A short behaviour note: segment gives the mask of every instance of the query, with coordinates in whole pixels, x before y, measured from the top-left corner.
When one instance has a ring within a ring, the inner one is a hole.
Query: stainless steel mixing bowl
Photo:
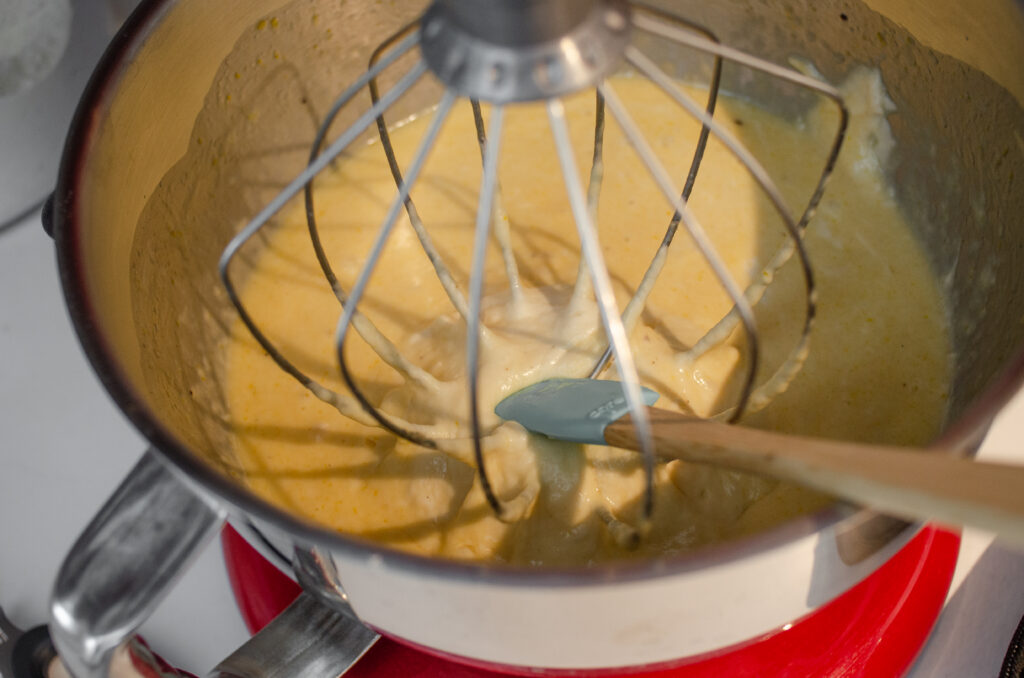
[[[420,3],[153,0],[142,5],[116,39],[87,89],[70,134],[50,214],[67,303],[86,352],[107,389],[153,447],[68,556],[56,587],[52,628],[68,661],[80,671],[103,671],[109,652],[144,618],[192,555],[227,517],[240,526],[255,525],[286,554],[307,592],[328,607],[348,602],[363,621],[385,632],[452,655],[509,666],[572,669],[645,665],[714,650],[777,628],[836,596],[887,560],[914,532],[913,526],[840,504],[746,539],[671,558],[574,570],[540,571],[436,560],[405,554],[313,525],[255,497],[234,474],[216,350],[232,316],[216,278],[217,256],[237,227],[303,166],[318,118],[332,95],[362,71],[375,44],[420,12]],[[878,67],[898,110],[889,119],[898,145],[890,169],[893,186],[948,289],[957,363],[943,445],[971,451],[1024,376],[1024,14],[1016,0],[953,1],[739,0],[710,3],[681,1],[658,4],[711,27],[724,42],[779,62],[799,55],[835,82],[857,64]],[[766,96],[756,83],[733,77],[725,86],[757,100]],[[689,64],[683,54],[662,55],[684,73]],[[801,99],[774,100],[780,108],[806,106]],[[427,101],[402,101],[410,113]]]

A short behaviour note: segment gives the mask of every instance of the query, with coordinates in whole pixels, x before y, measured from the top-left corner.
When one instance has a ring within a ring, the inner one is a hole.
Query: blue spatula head
[[[504,419],[518,422],[528,430],[556,439],[589,444],[606,444],[603,433],[606,426],[629,412],[620,382],[608,380],[555,378],[543,381],[523,389],[507,397],[496,406],[495,413]],[[653,405],[659,396],[654,390],[643,387],[643,399],[648,406]]]

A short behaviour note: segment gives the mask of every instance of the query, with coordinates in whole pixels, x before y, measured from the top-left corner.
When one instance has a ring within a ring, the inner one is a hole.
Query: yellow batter
[[[551,442],[488,415],[484,457],[493,484],[512,519],[498,521],[484,500],[467,447],[464,330],[404,213],[359,308],[424,376],[410,379],[389,366],[353,331],[346,354],[369,398],[390,415],[448,441],[443,452],[424,449],[347,418],[295,382],[260,351],[239,321],[228,354],[228,400],[238,438],[237,454],[250,487],[267,499],[336,529],[420,553],[531,564],[590,563],[633,554],[677,552],[758,529],[826,502],[828,498],[770,480],[677,461],[657,467],[654,527],[638,548],[629,550],[621,537],[640,521],[644,485],[640,458],[632,452]],[[864,71],[845,85],[853,120],[841,160],[807,238],[819,288],[819,312],[809,360],[795,382],[764,409],[745,418],[749,425],[855,440],[924,444],[938,432],[944,414],[950,351],[939,287],[880,175],[892,142],[883,118],[889,105],[877,76]],[[512,291],[500,250],[494,244],[488,258],[481,406],[485,414],[512,391],[553,375],[584,376],[603,347],[598,314],[586,293],[573,298],[579,247],[543,107],[509,107],[500,170],[502,221],[509,225],[522,289]],[[659,405],[709,415],[732,406],[745,357],[740,331],[693,363],[684,354],[730,307],[728,298],[682,229],[631,338],[645,383],[663,395]],[[300,204],[282,216],[257,254],[242,297],[258,323],[290,359],[324,385],[348,397],[338,373],[332,337],[341,311],[314,258]],[[657,247],[672,212],[611,119],[605,134],[605,174],[597,217],[605,255],[623,308]],[[755,184],[719,143],[710,142],[690,204],[741,285],[749,283],[785,239],[781,224]],[[470,107],[457,106],[412,194],[417,210],[463,294],[467,285],[481,164]],[[316,184],[316,211],[323,243],[343,287],[350,290],[396,188],[378,143],[351,152]],[[763,162],[796,213],[801,211],[820,172],[836,122],[826,105],[798,124],[787,123],[737,101],[723,100],[715,115]],[[641,79],[619,78],[612,81],[671,175],[683,184],[699,129],[666,96]],[[784,268],[758,307],[765,359],[758,381],[767,379],[792,349],[803,321],[803,280],[792,263]],[[591,95],[566,101],[578,163],[585,177],[591,161],[594,105]],[[431,115],[425,115],[392,132],[400,163],[407,168]]]

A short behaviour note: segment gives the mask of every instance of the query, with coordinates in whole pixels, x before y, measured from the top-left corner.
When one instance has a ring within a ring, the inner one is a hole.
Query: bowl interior
[[[73,314],[94,362],[126,413],[173,459],[207,485],[268,516],[281,516],[236,483],[229,420],[221,388],[224,366],[216,359],[235,315],[217,278],[217,260],[230,237],[304,166],[320,117],[341,85],[357,78],[378,42],[418,16],[423,4],[338,3],[327,0],[255,1],[244,4],[185,0],[149,3],[135,16],[90,91],[72,138],[59,192],[63,216],[59,244]],[[785,65],[796,56],[814,65],[827,80],[838,81],[860,64],[878,68],[898,111],[888,118],[898,145],[889,169],[892,185],[947,292],[952,325],[955,366],[945,442],[963,447],[971,445],[1019,383],[1024,342],[1024,190],[1024,112],[1024,22],[1017,2],[986,0],[982,12],[952,2],[932,3],[928,17],[913,11],[913,3],[849,2],[827,11],[814,3],[764,2],[662,2],[658,5],[708,26],[726,43]],[[800,97],[782,99],[738,70],[726,70],[725,89],[752,99],[795,110],[810,104]],[[436,101],[437,87],[423,87],[390,114],[398,120]],[[682,77],[707,67],[686,54],[663,54]]]

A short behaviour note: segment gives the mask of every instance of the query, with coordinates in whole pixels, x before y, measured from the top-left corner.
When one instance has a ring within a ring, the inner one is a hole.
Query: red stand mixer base
[[[643,667],[621,674],[639,678],[694,678],[730,676],[785,676],[809,678],[899,676],[906,672],[923,646],[944,604],[958,557],[960,535],[928,526],[876,572],[841,596],[786,627],[711,654],[681,659],[663,667]],[[227,572],[242,616],[250,631],[256,632],[282,611],[299,593],[299,586],[270,564],[229,526],[221,534]],[[510,674],[461,664],[384,637],[346,674],[355,678],[480,678]],[[596,672],[605,678],[614,675],[607,671]]]

